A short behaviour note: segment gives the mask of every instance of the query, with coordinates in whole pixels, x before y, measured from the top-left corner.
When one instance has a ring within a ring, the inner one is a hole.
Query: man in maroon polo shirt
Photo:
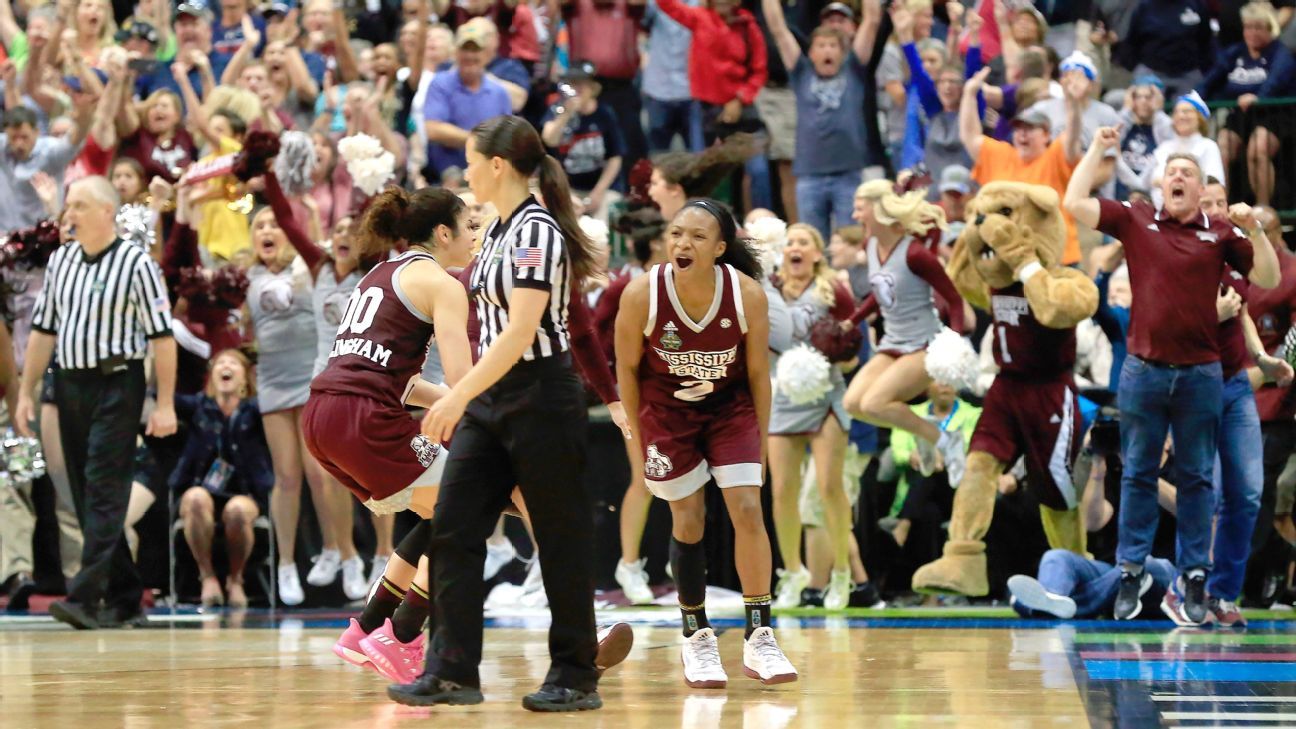
[[[1223,391],[1215,301],[1227,264],[1261,288],[1272,288],[1280,282],[1277,260],[1249,206],[1238,204],[1229,208],[1229,220],[1208,218],[1199,207],[1204,182],[1199,162],[1189,155],[1171,155],[1161,182],[1164,204],[1159,210],[1150,204],[1093,199],[1088,196],[1105,151],[1119,144],[1119,130],[1104,126],[1095,135],[1094,142],[1073,173],[1063,203],[1077,221],[1119,239],[1124,246],[1133,295],[1127,357],[1122,370],[1118,394],[1124,467],[1118,553],[1123,575],[1114,610],[1116,619],[1130,619],[1138,614],[1141,596],[1151,585],[1143,569],[1158,522],[1157,485],[1166,432],[1173,436],[1177,472],[1178,566],[1185,578],[1175,582],[1182,595],[1182,612],[1189,622],[1200,623],[1206,617],[1206,578],[1210,565],[1211,521],[1214,508],[1213,483]]]

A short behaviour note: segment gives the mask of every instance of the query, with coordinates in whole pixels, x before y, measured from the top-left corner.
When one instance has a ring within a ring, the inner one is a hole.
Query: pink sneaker
[[[382,626],[360,642],[361,648],[376,670],[383,676],[399,684],[411,684],[421,675],[424,663],[426,636],[422,633],[408,643],[401,643],[394,635],[391,619],[387,619]]]
[[[352,617],[347,628],[337,641],[333,647],[333,652],[341,659],[353,665],[362,667],[370,661],[362,649],[361,642],[367,636],[356,619]]]

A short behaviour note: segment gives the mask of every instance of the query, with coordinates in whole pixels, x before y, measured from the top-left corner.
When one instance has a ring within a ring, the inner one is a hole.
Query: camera
[[[557,90],[560,97],[554,108],[555,115],[561,115],[567,112],[567,105],[570,101],[578,96],[578,92],[572,84],[565,82],[560,82],[557,86]]]

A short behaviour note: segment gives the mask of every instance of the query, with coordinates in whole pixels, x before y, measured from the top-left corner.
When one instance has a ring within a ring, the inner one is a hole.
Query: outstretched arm
[[[793,69],[801,55],[800,47],[787,25],[780,0],[762,0],[762,8],[767,26],[779,52],[780,57],[784,65],[789,71]],[[867,54],[862,55],[857,53],[858,57],[867,59]],[[857,31],[857,40],[860,35]]]
[[[292,245],[313,273],[324,260],[324,251],[309,238],[295,217],[290,204],[273,171],[268,171],[264,177],[265,183],[265,195],[273,211],[279,225]]]

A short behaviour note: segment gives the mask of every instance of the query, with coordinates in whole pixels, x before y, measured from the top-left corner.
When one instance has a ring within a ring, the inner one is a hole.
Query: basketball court
[[[482,676],[486,703],[475,707],[408,708],[386,701],[384,678],[338,661],[330,649],[351,613],[332,611],[213,613],[154,610],[147,628],[76,633],[44,616],[0,617],[0,727],[152,727],[156,726],[373,727],[451,723],[456,729],[546,726],[627,728],[712,727],[779,729],[787,727],[1296,726],[1296,631],[1283,613],[1252,612],[1248,631],[1177,630],[1163,621],[1049,623],[1014,619],[1004,608],[857,610],[825,617],[823,611],[799,610],[777,614],[778,640],[801,673],[800,682],[767,688],[741,674],[742,624],[738,619],[714,619],[730,682],[726,691],[690,690],[680,680],[678,615],[669,608],[599,610],[600,623],[625,620],[634,626],[636,645],[626,662],[606,673],[600,688],[606,707],[601,711],[557,716],[531,714],[520,708],[521,697],[537,687],[548,665],[544,611],[494,612],[488,621]]]

